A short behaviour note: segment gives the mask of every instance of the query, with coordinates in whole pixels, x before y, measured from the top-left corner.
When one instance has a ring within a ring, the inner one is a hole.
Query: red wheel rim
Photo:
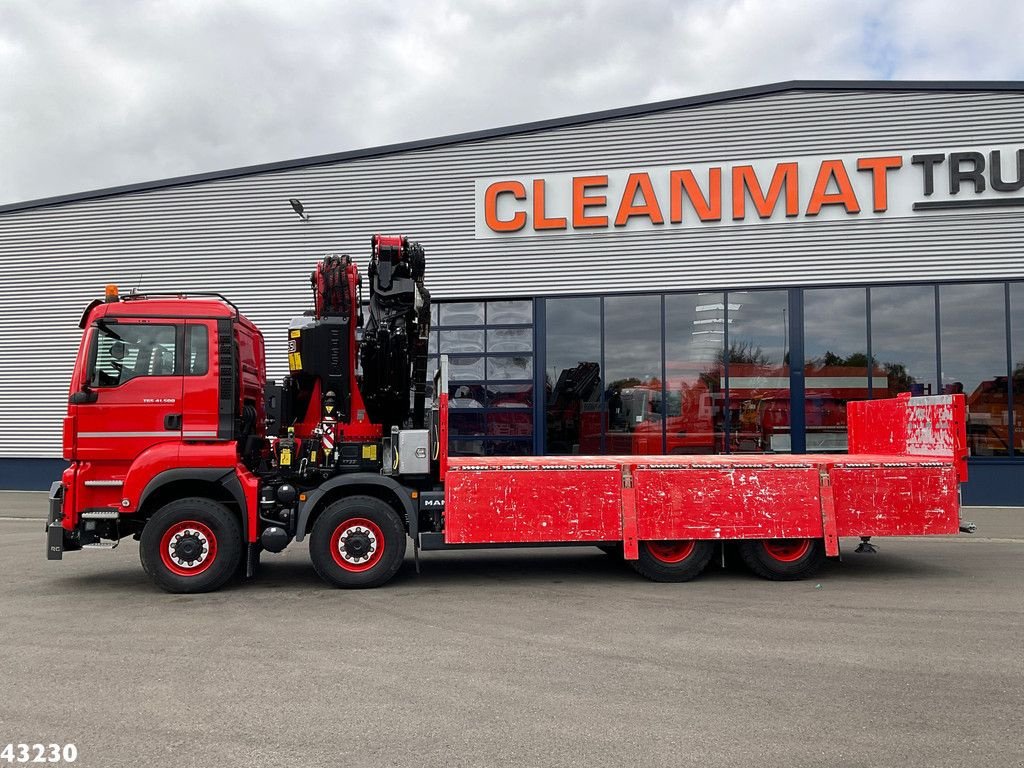
[[[189,520],[176,523],[169,527],[161,538],[159,549],[162,563],[168,570],[177,575],[187,577],[196,576],[208,570],[215,560],[217,553],[217,541],[213,531],[205,524],[197,521]]]
[[[330,541],[331,555],[338,566],[349,572],[362,572],[371,569],[380,561],[386,546],[382,530],[375,522],[365,518],[351,518],[342,522],[335,528]]]
[[[806,538],[800,539],[780,539],[764,540],[763,545],[766,553],[772,558],[780,562],[793,562],[802,558],[809,551],[811,544],[811,540]]]
[[[661,562],[669,564],[673,564],[683,562],[693,552],[696,542],[693,540],[680,540],[678,541],[658,541],[646,542],[646,546],[648,551],[653,558]]]

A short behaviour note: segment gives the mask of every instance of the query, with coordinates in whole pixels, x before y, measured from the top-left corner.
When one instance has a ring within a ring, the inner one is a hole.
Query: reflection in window
[[[551,299],[546,301],[546,359],[545,364],[546,454],[600,453],[601,396],[600,347],[600,299],[593,298]]]
[[[869,399],[869,364],[867,342],[866,290],[862,288],[814,289],[804,291],[805,412],[806,446],[809,452],[844,452],[848,449],[846,410],[847,401]],[[884,375],[877,375],[872,383],[879,391],[876,395],[884,397],[888,382]]]
[[[452,302],[450,303],[443,303],[439,305],[439,326],[479,326],[484,324],[484,302]]]
[[[604,301],[605,323],[605,372],[607,384],[605,394],[606,425],[605,454],[662,454],[663,415],[661,363],[661,296],[626,296],[609,298]]]
[[[973,456],[1007,455],[1009,451],[1005,297],[1004,284],[940,285],[940,319],[941,381],[943,393],[963,393],[967,396],[968,416],[968,444]]]
[[[725,316],[724,296],[721,292],[665,296],[666,335],[666,391],[664,408],[666,420],[666,452],[670,454],[709,454],[721,452],[724,445],[723,405]]]
[[[728,394],[727,411],[729,451],[737,452],[790,451],[789,391],[788,294],[783,290],[773,291],[740,291],[727,293],[728,331]]]
[[[501,328],[501,329],[487,329],[487,351],[492,353],[511,352],[531,352],[533,340],[532,328],[517,329]]]
[[[130,323],[108,324],[101,323],[96,328],[91,379],[91,387],[115,387],[138,377],[179,375],[175,326],[169,325],[134,324]]]
[[[444,354],[463,353],[484,353],[484,330],[454,330],[454,331],[440,331],[440,352]]]
[[[487,325],[524,324],[529,325],[533,323],[533,306],[531,300],[514,300],[510,301],[487,301]]]
[[[935,394],[936,370],[935,326],[935,290],[933,286],[873,287],[870,292],[871,314],[871,352],[875,365],[887,378],[884,392],[875,384],[872,394],[873,398],[890,397],[907,391],[916,396]]]
[[[1013,443],[1015,456],[1024,455],[1024,283],[1013,283],[1009,285],[1010,295],[1011,341],[1011,366],[1013,386]]]

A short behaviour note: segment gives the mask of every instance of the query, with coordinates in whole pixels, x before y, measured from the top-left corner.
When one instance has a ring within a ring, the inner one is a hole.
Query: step
[[[81,519],[88,520],[111,519],[118,519],[119,515],[119,511],[114,508],[109,508],[107,509],[95,509],[84,511],[80,514]]]
[[[98,542],[94,543],[82,544],[82,549],[105,550],[111,550],[117,547],[119,542]]]

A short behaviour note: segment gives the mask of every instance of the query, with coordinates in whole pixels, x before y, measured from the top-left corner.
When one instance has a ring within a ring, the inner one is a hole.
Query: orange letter
[[[533,182],[533,196],[534,230],[559,229],[566,229],[567,219],[563,217],[547,218],[545,211],[545,183],[544,179],[535,179]]]
[[[746,190],[750,193],[751,200],[761,218],[771,218],[784,185],[786,189],[786,216],[797,216],[799,212],[798,163],[780,163],[776,165],[767,195],[763,194],[753,167],[749,165],[734,167],[732,173],[733,219],[738,220],[745,218],[745,210]]]
[[[806,212],[808,216],[818,215],[823,205],[843,205],[848,213],[859,213],[860,209],[857,199],[844,165],[841,160],[824,160],[821,164]],[[838,191],[833,194],[826,191],[830,182],[834,177]]]
[[[615,226],[625,226],[631,216],[647,216],[653,224],[663,224],[664,220],[649,175],[645,173],[631,173],[627,180],[615,221]],[[638,190],[644,202],[640,205],[633,205]]]
[[[675,223],[682,223],[682,191],[685,187],[687,196],[701,221],[721,221],[721,168],[712,166],[709,170],[709,198],[705,198],[696,181],[692,171],[687,169],[670,172],[670,222]]]
[[[586,196],[587,187],[606,187],[608,183],[608,178],[606,175],[573,178],[573,228],[608,227],[608,216],[586,216],[586,208],[605,205],[607,200],[605,195],[593,196]]]
[[[526,191],[524,185],[517,181],[504,181],[491,184],[485,192],[485,220],[488,227],[494,232],[512,232],[521,230],[526,224],[527,214],[522,211],[516,212],[510,220],[500,220],[497,215],[497,198],[500,194],[509,193],[519,200],[526,200]]]
[[[892,156],[888,157],[878,157],[862,158],[858,160],[858,171],[872,171],[873,203],[874,212],[883,212],[887,210],[887,170],[902,168],[902,156]]]

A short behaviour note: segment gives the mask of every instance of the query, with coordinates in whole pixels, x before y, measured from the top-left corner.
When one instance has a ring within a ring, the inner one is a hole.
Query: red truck
[[[621,552],[640,574],[657,581],[685,581],[701,573],[721,542],[735,542],[746,565],[766,579],[795,579],[811,575],[827,556],[838,556],[840,536],[954,534],[960,529],[958,484],[966,479],[965,405],[963,395],[861,401],[848,406],[850,455],[612,456],[448,458],[448,362],[442,356],[429,410],[425,379],[429,313],[423,248],[403,237],[373,236],[368,278],[369,300],[364,306],[359,270],[349,257],[326,257],[311,275],[315,309],[294,320],[289,330],[289,375],[281,384],[266,381],[263,336],[229,300],[216,295],[119,295],[114,287],[86,308],[63,431],[63,452],[70,465],[51,489],[47,537],[48,558],[61,559],[65,551],[113,547],[127,535],[138,539],[142,567],[157,585],[170,592],[214,591],[234,576],[254,577],[261,556],[307,538],[313,567],[324,580],[339,587],[374,587],[386,583],[403,563],[409,538],[418,551],[516,545],[594,545]]]

